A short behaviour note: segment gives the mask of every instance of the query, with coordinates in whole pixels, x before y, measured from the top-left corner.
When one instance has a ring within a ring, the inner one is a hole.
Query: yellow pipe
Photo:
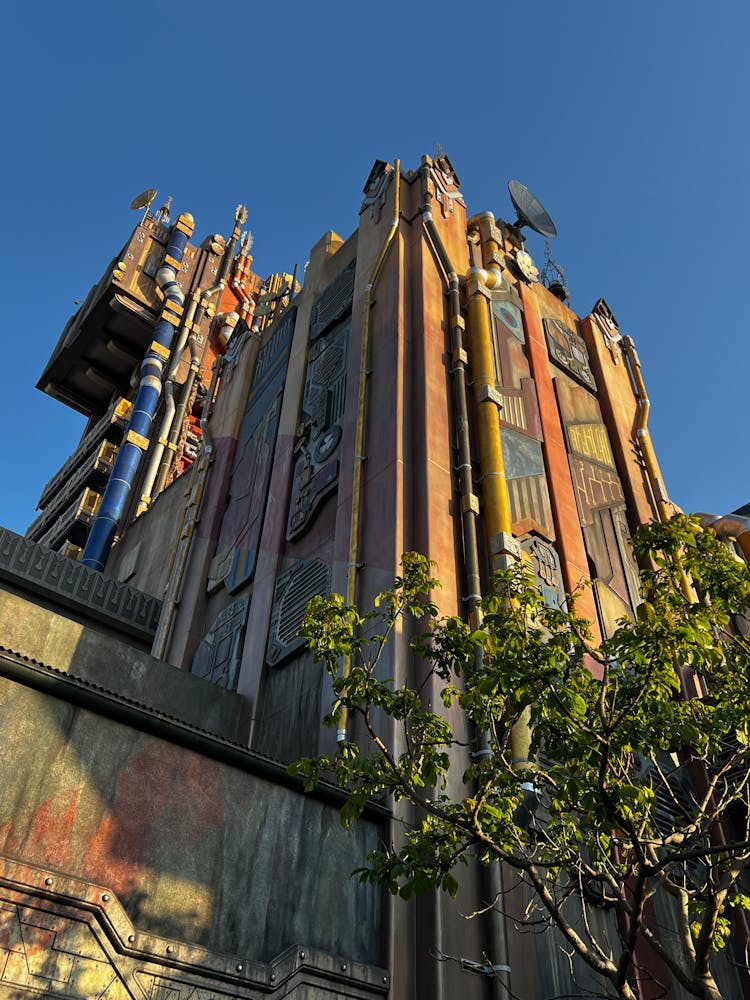
[[[653,446],[647,424],[650,410],[650,403],[641,371],[640,361],[632,338],[626,336],[621,338],[620,344],[633,385],[638,406],[636,421],[636,435],[650,486],[656,503],[659,521],[666,522],[676,510],[669,499]],[[680,587],[686,599],[692,603],[696,601],[696,596],[690,580],[684,570],[679,566]]]
[[[488,290],[500,287],[502,280],[498,264],[500,259],[499,246],[491,233],[495,221],[489,212],[478,218],[482,235],[483,261],[488,265],[488,269],[471,268],[467,275],[467,312],[471,363],[478,437],[485,527],[491,572],[508,564],[508,559],[518,556],[512,542],[512,518],[503,456],[499,412],[501,398],[498,388]],[[470,228],[475,220],[470,220]]]
[[[621,346],[633,384],[638,405],[636,420],[636,434],[647,475],[656,503],[660,521],[668,520],[673,512],[661,474],[647,425],[650,409],[650,403],[641,371],[640,360],[636,352],[634,343],[630,337],[622,337]]]
[[[468,229],[478,228],[481,236],[482,259],[486,269],[471,268],[467,275],[467,312],[472,373],[477,426],[485,528],[491,572],[507,567],[521,556],[512,534],[512,515],[504,463],[499,413],[502,400],[499,392],[493,345],[494,335],[488,291],[502,285],[501,271],[502,257],[499,244],[495,237],[495,220],[490,212],[469,220]],[[512,727],[509,739],[512,766],[521,772],[528,767],[531,738],[530,716],[532,710],[527,706]]]
[[[356,600],[361,504],[362,469],[365,458],[364,451],[365,417],[369,354],[370,320],[373,288],[379,276],[389,248],[398,229],[400,209],[400,159],[394,161],[394,179],[395,187],[393,219],[366,287],[363,306],[363,327],[360,360],[360,371],[355,435],[348,571],[347,580],[346,603],[352,605]],[[347,737],[348,712],[344,706],[339,713],[337,729],[337,742],[344,743]],[[346,655],[342,664],[342,677],[348,677],[351,671],[351,656]]]

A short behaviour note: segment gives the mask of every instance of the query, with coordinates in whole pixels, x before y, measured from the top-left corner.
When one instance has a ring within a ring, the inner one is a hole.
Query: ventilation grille
[[[356,260],[350,263],[331,285],[326,288],[318,299],[313,308],[311,320],[310,339],[314,340],[327,330],[333,323],[350,310],[353,296]]]
[[[298,633],[308,603],[314,596],[327,594],[330,586],[330,578],[329,567],[320,560],[305,560],[297,563],[279,577],[275,588],[267,660],[270,665],[277,665],[302,646],[304,642]]]

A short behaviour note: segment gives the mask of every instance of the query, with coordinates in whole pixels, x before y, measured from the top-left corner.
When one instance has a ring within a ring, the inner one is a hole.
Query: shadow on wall
[[[0,854],[112,888],[134,924],[145,931],[198,944],[213,950],[247,955],[258,961],[269,961],[296,941],[362,962],[379,962],[380,896],[372,887],[355,887],[348,877],[364,855],[377,845],[378,827],[366,822],[347,832],[341,828],[337,809],[312,797],[97,714],[55,696],[4,677],[0,681],[0,712],[4,721],[0,781]]]

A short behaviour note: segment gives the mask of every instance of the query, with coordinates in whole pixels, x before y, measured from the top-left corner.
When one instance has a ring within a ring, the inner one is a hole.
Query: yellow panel
[[[126,440],[127,442],[135,445],[143,451],[147,450],[149,443],[148,439],[132,430],[129,430],[126,436]]]

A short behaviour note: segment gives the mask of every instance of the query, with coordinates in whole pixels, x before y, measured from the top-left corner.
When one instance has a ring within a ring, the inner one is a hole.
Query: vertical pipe
[[[619,342],[632,382],[638,406],[638,418],[636,424],[636,436],[650,485],[656,502],[659,518],[663,522],[668,520],[676,510],[669,499],[661,474],[648,427],[648,418],[650,410],[650,403],[642,375],[640,362],[633,339],[624,335]],[[683,568],[678,565],[681,591],[690,604],[697,599],[690,580]]]
[[[429,159],[423,156],[421,169],[423,198],[421,210],[424,225],[448,279],[451,339],[451,354],[458,456],[459,487],[461,495],[462,527],[467,611],[472,627],[477,629],[481,623],[481,610],[476,606],[481,596],[476,520],[480,506],[473,490],[472,464],[466,388],[466,353],[463,346],[464,321],[461,314],[459,278],[453,267],[432,216],[429,183]],[[507,1000],[512,995],[507,933],[504,913],[497,907],[502,906],[504,891],[501,865],[496,863],[482,868],[485,904],[492,904],[488,914],[493,952],[493,964],[498,970],[491,984],[493,1000]],[[477,733],[480,756],[491,755],[487,731]],[[481,669],[482,650],[477,648],[477,668]],[[442,920],[438,924],[438,932],[442,931]]]
[[[489,289],[501,286],[500,270],[471,268],[467,276],[467,308],[471,360],[482,485],[484,518],[491,572],[509,565],[509,561],[517,557],[517,549],[512,540],[512,518],[503,456],[499,414],[502,401],[498,390],[490,315]],[[494,226],[494,220],[488,212],[483,218],[488,218]],[[489,238],[483,242],[483,252],[489,242]]]
[[[461,512],[466,592],[464,599],[469,619],[475,616],[474,607],[481,597],[481,584],[477,540],[476,520],[479,512],[478,499],[474,493],[466,385],[466,368],[467,356],[463,343],[464,320],[461,313],[460,283],[434,222],[431,211],[431,197],[429,189],[429,160],[423,156],[421,171],[423,199],[421,210],[424,226],[447,278],[449,299],[451,342],[451,371],[453,387],[458,453],[458,474],[461,499]]]
[[[223,357],[219,356],[214,361],[212,376],[201,417],[202,447],[200,458],[194,463],[195,469],[191,477],[187,500],[178,529],[177,542],[171,553],[164,596],[164,603],[154,639],[151,655],[160,659],[165,656],[175,615],[179,602],[185,570],[188,562],[195,526],[199,518],[203,495],[210,465],[213,460],[214,445],[208,426],[216,386],[224,363]]]
[[[129,494],[136,477],[142,454],[148,448],[151,426],[161,393],[161,376],[168,359],[175,328],[179,325],[183,308],[184,296],[176,280],[185,248],[194,228],[193,216],[183,212],[179,217],[172,230],[162,266],[157,273],[157,288],[164,301],[161,315],[153,331],[153,339],[141,365],[141,380],[129,421],[95,520],[92,526],[81,561],[91,568],[103,570],[120,520],[125,510]]]
[[[234,261],[234,253],[240,234],[240,229],[242,225],[247,219],[247,208],[241,204],[235,209],[235,224],[224,253],[217,278],[217,285],[221,284],[223,288],[231,267]]]
[[[172,358],[164,384],[165,410],[159,429],[156,443],[152,449],[142,486],[142,493],[136,512],[136,518],[147,510],[152,500],[152,491],[161,459],[165,450],[168,446],[168,437],[175,415],[174,389],[176,373],[186,341],[192,337],[193,320],[202,291],[198,287],[192,294],[190,303],[185,314],[178,339],[172,353]]]
[[[347,604],[354,604],[356,598],[361,508],[362,467],[364,462],[364,442],[366,399],[369,356],[370,321],[373,288],[379,276],[389,248],[398,229],[400,209],[400,162],[397,158],[394,165],[394,216],[366,287],[363,306],[363,325],[355,435],[349,551],[346,600]],[[337,741],[342,744],[347,740],[348,711],[342,706],[337,722]],[[342,675],[347,678],[351,670],[351,657],[345,655],[342,666]]]
[[[196,335],[205,314],[208,310],[210,318],[213,314],[213,306],[209,306],[209,300],[215,293],[223,291],[225,282],[221,281],[210,289],[202,293],[195,315],[188,342],[190,347],[191,361],[189,372],[181,393],[180,401],[164,434],[165,440],[160,452],[160,462],[153,489],[153,497],[158,496],[163,490],[171,468],[177,444],[181,431],[188,399],[192,390],[195,379],[199,369],[199,359],[197,353]],[[180,359],[176,357],[174,363],[175,371]],[[157,445],[162,445],[161,440]]]
[[[250,264],[249,249],[251,245],[251,235],[247,233],[242,236],[240,247],[240,252],[231,282],[231,286],[237,295],[239,302],[239,318],[247,320],[253,303],[248,290],[248,281],[250,270]]]
[[[636,425],[636,436],[661,521],[668,520],[674,511],[667,494],[653,446],[648,427],[650,404],[641,371],[640,360],[636,351],[634,341],[629,336],[622,336],[620,344],[633,385],[638,407],[638,415]]]

